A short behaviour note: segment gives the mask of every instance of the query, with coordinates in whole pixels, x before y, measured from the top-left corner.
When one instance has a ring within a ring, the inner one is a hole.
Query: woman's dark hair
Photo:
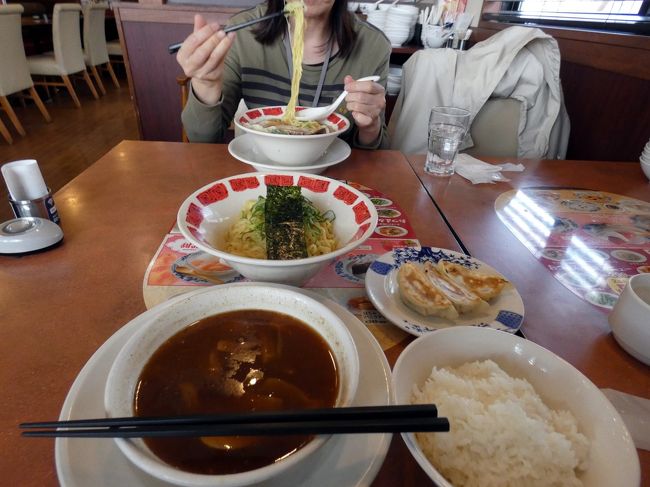
[[[330,25],[338,45],[340,55],[344,57],[348,56],[352,49],[356,38],[356,33],[353,28],[353,14],[348,11],[347,6],[348,0],[335,0],[334,4],[330,13]],[[285,32],[286,24],[285,17],[279,16],[258,24],[258,27],[254,30],[257,41],[263,44],[269,44],[273,42]],[[285,4],[284,0],[267,0],[267,14],[271,14],[283,10]]]

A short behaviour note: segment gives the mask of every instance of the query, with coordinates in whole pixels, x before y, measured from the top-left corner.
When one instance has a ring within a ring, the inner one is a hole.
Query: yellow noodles
[[[291,94],[283,120],[289,124],[293,124],[296,122],[295,117],[295,110],[298,98],[302,73],[302,65],[304,42],[304,29],[305,25],[304,16],[304,5],[302,0],[288,2],[285,7],[285,12],[294,16],[294,29],[292,39],[292,56],[293,60],[292,71]]]
[[[264,215],[253,211],[256,200],[250,200],[245,203],[241,213],[241,217],[230,229],[226,238],[226,251],[233,254],[246,257],[267,259],[265,235],[258,230],[264,224]]]
[[[259,210],[259,206],[255,200],[250,200],[245,203],[242,210],[240,219],[230,228],[226,237],[226,252],[245,257],[267,259],[266,242],[263,226],[265,217],[263,212]],[[333,231],[333,222],[326,219],[322,221],[311,220],[305,229],[305,238],[309,257],[326,254],[338,249],[338,243]]]

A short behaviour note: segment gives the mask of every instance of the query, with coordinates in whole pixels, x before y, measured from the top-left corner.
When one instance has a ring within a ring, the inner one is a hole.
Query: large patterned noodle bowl
[[[301,285],[316,274],[326,264],[356,248],[372,235],[377,224],[378,216],[374,206],[367,196],[349,185],[339,181],[318,175],[297,173],[250,173],[215,181],[197,190],[184,201],[178,212],[178,226],[184,237],[203,251],[221,258],[226,263],[251,280]],[[266,194],[267,185],[300,186],[303,194],[322,212],[331,210],[334,214],[333,230],[339,244],[337,250],[323,255],[293,260],[272,260],[244,257],[226,252],[226,237],[229,229],[239,219],[244,203]]]
[[[300,166],[306,166],[311,164],[322,156],[337,137],[350,128],[350,121],[345,117],[335,113],[330,115],[327,119],[321,122],[329,127],[332,131],[326,134],[304,135],[290,135],[269,133],[250,128],[250,124],[255,124],[266,119],[278,119],[284,117],[286,106],[274,106],[248,110],[235,120],[236,127],[251,135],[256,150],[279,165],[286,166],[295,166],[298,171]],[[296,107],[297,112],[305,107]]]

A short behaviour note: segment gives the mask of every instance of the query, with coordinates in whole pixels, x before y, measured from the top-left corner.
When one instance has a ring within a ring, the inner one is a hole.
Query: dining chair
[[[248,108],[244,100],[240,99],[236,112],[225,137],[224,142],[229,142],[235,137],[243,135],[243,132],[238,129],[234,123],[234,120],[238,119]],[[180,88],[181,111],[185,108],[189,95],[191,77],[180,75],[175,79]],[[181,138],[182,142],[187,143],[190,141],[182,124],[181,125]]]
[[[184,109],[189,95],[189,83],[191,78],[184,75],[179,75],[176,79],[177,83],[180,87],[181,109]],[[182,127],[181,138],[182,142],[186,143],[189,142],[186,132],[183,126]]]
[[[34,82],[38,85],[49,86],[65,86],[77,108],[82,107],[69,76],[78,74],[82,76],[95,99],[100,98],[94,86],[86,69],[81,41],[80,26],[79,28],[81,7],[79,4],[65,3],[57,3],[54,7],[52,23],[54,52],[27,57],[29,68],[32,75],[40,75],[45,78]],[[63,82],[51,81],[50,77],[61,77]]]
[[[106,90],[101,79],[98,67],[101,67],[109,73],[116,88],[120,87],[118,80],[109,61],[109,57],[105,35],[105,13],[108,7],[107,3],[88,3],[83,8],[83,29],[84,51],[84,58],[86,66],[90,68],[95,81],[102,94],[106,94]]]
[[[48,123],[52,120],[36,90],[28,68],[22,37],[21,24],[21,15],[24,8],[20,5],[0,5],[0,109],[4,110],[18,133],[23,137],[27,134],[15,113],[8,99],[9,95],[15,94],[32,99]],[[9,133],[7,128],[3,125],[0,130],[6,140],[11,143],[7,137]],[[29,95],[22,95],[25,90],[29,90]]]
[[[402,86],[388,125],[391,148],[407,153],[425,153],[427,149],[427,123],[432,106],[455,106],[470,110],[471,124],[469,134],[461,147],[462,151],[473,146],[475,133],[482,139],[483,147],[476,147],[470,152],[475,155],[552,159],[565,159],[570,131],[570,122],[565,106],[560,77],[561,58],[557,42],[551,36],[536,28],[515,26],[505,29],[465,51],[450,49],[427,49],[416,52],[403,66]]]
[[[9,131],[2,121],[1,119],[0,122],[0,133],[8,144],[12,144],[13,143],[13,139]]]
[[[518,149],[518,133],[520,119],[521,101],[511,98],[495,98],[488,99],[476,115],[471,125],[469,133],[473,141],[473,146],[463,151],[475,157],[517,157]]]
[[[110,56],[123,56],[123,53],[120,42],[119,40],[115,40],[111,41],[107,41],[107,49]]]

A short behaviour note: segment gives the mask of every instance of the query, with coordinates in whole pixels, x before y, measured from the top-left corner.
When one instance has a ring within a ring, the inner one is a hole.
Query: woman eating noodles
[[[218,25],[209,24],[198,14],[194,23],[194,31],[184,42],[177,55],[177,59],[186,76],[191,77],[191,87],[188,101],[182,113],[182,120],[189,140],[193,142],[221,142],[235,114],[241,98],[249,108],[288,104],[290,98],[293,61],[291,43],[295,23],[293,15],[276,17],[233,33],[225,34]],[[337,111],[348,117],[352,126],[342,137],[355,148],[388,148],[384,117],[385,89],[391,49],[389,41],[380,31],[360,20],[347,10],[347,0],[304,0],[304,49],[298,106],[327,106],[345,89],[349,94]],[[284,10],[284,0],[269,0],[253,8],[240,13],[230,19],[230,24],[236,24]],[[369,75],[380,75],[379,83],[354,80]]]

